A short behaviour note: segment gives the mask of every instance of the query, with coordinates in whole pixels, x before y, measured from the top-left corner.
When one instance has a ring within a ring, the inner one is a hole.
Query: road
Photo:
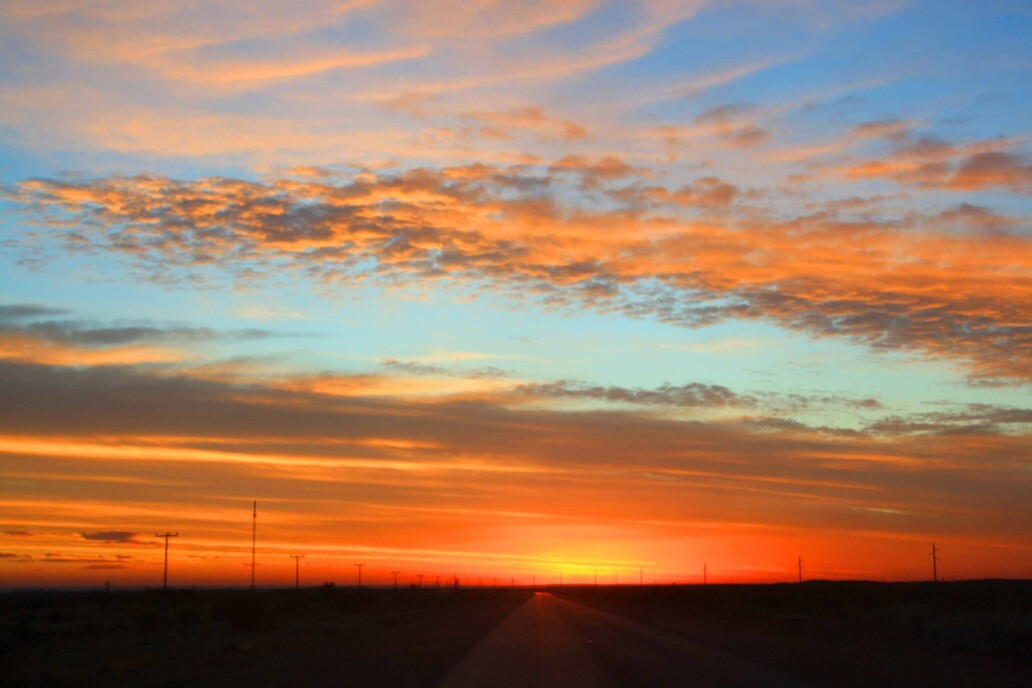
[[[731,654],[631,620],[558,598],[548,593],[539,592],[497,626],[457,664],[439,684],[440,688],[499,688],[522,687],[605,688],[621,686],[648,687],[676,686],[680,688],[814,688],[812,684],[796,677]]]

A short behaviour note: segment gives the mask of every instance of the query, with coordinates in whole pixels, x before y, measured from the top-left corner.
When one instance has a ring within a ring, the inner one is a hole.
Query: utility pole
[[[419,588],[423,588],[423,582],[424,574],[417,574],[416,576],[419,582]]]
[[[288,555],[295,560],[295,589],[299,591],[299,560],[306,556],[303,554],[292,554]]]
[[[164,538],[165,542],[164,547],[164,563],[163,586],[163,590],[167,590],[168,553],[168,544],[169,538],[179,536],[178,532],[175,533],[167,532],[164,534],[156,533],[154,537],[159,537]]]
[[[803,575],[802,573],[803,563],[800,555],[797,562],[798,574],[798,582],[801,583],[803,582]]]
[[[932,561],[933,567],[933,582],[938,582],[937,569],[937,563],[940,559],[939,551],[938,551],[934,542],[932,544],[932,549],[930,555],[929,555]]]
[[[703,571],[704,575],[704,585],[708,585],[708,572],[707,565],[704,561]]]
[[[366,565],[363,563],[357,563],[353,564],[358,568],[358,587],[361,588],[362,586],[362,568]]]
[[[256,529],[257,517],[256,500],[253,504],[252,525],[252,551],[251,574],[251,590],[255,589],[256,539]]]
[[[397,577],[399,573],[399,571],[391,571],[390,573],[392,574],[394,581],[394,589],[397,589],[398,587]]]

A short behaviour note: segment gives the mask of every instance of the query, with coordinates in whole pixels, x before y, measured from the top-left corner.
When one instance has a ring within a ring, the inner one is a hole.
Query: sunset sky
[[[294,584],[294,553],[304,553],[301,582],[354,584],[360,562],[365,583],[414,582],[416,574],[482,581],[621,581],[701,582],[704,562],[711,582],[794,581],[798,556],[809,578],[929,579],[933,540],[945,578],[1032,577],[1032,4],[1024,0],[362,1],[0,0],[0,586],[161,585],[163,532],[171,531],[169,582],[173,585],[249,585],[252,500],[258,500],[258,585]]]

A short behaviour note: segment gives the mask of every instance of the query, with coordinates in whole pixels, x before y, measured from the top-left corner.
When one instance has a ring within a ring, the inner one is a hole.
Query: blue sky
[[[293,500],[316,494],[342,509],[333,524],[347,532],[356,500],[397,515],[414,502],[466,513],[488,488],[508,508],[495,524],[511,536],[498,543],[460,519],[428,525],[470,565],[559,566],[557,551],[602,557],[600,543],[567,541],[602,536],[629,549],[607,560],[644,562],[674,578],[695,564],[632,544],[645,535],[615,525],[628,516],[726,532],[705,540],[744,578],[777,579],[786,546],[841,560],[833,540],[806,527],[793,499],[813,504],[859,553],[827,577],[880,574],[862,566],[863,554],[876,552],[888,577],[913,577],[898,543],[952,537],[970,550],[957,575],[1028,572],[1032,545],[1005,525],[1028,517],[1028,504],[984,495],[1028,488],[1030,259],[1032,9],[1024,2],[791,1],[711,2],[435,2],[273,3],[51,2],[0,1],[0,356],[11,391],[31,379],[40,401],[89,389],[151,389],[175,408],[124,417],[124,428],[83,425],[83,409],[57,402],[49,431],[32,405],[9,399],[26,416],[1,428],[8,479],[0,514],[11,532],[38,532],[46,546],[0,540],[15,563],[0,570],[0,580],[19,581],[47,546],[88,558],[99,541],[79,536],[92,528],[141,534],[185,497],[172,488],[120,494],[137,508],[125,523],[75,519],[114,500],[115,486],[150,480],[155,466],[119,461],[121,447],[161,445],[188,464],[213,446],[227,452],[225,465],[204,454],[205,485],[221,483],[220,497],[195,496],[206,514],[277,491],[260,454],[289,445],[294,457],[322,456],[339,445],[343,464],[377,451],[373,482],[426,461],[454,461],[486,483],[428,481],[403,500],[356,478],[336,497],[305,481],[304,460],[288,490]],[[302,441],[274,424],[250,439],[209,427],[202,438],[186,410],[209,404],[232,423],[280,403],[324,434]],[[361,534],[318,543],[295,527],[297,506],[283,506],[279,547],[300,538],[338,564],[370,545]],[[429,557],[417,531],[399,525],[385,559]],[[742,522],[765,528],[752,563],[727,554]],[[72,500],[82,511],[56,521],[22,515],[45,498]],[[74,484],[79,454],[110,462],[107,482]],[[597,507],[612,488],[602,478],[614,463],[634,479],[612,510]],[[198,527],[197,551],[221,548],[227,537],[215,515]],[[344,429],[366,417],[379,434],[364,439],[319,425],[335,413]],[[538,476],[533,483],[491,482],[493,461]],[[636,448],[593,462],[615,446],[599,428],[624,428]],[[122,544],[142,549],[124,576],[146,577],[150,545],[128,536]],[[710,480],[736,485],[716,516],[695,505],[717,497]],[[959,499],[986,536],[974,537],[948,505]],[[664,473],[705,482],[658,488],[649,476]],[[575,495],[560,514],[532,495]],[[535,514],[533,530],[504,521],[514,512]],[[707,444],[671,455],[670,437]],[[756,465],[756,446],[783,458]],[[569,529],[589,520],[604,536]],[[886,524],[885,508],[914,518]],[[522,440],[481,441],[487,430]],[[198,568],[198,579],[222,580],[224,574]],[[960,496],[966,479],[985,486]],[[663,528],[656,542],[683,537]],[[569,440],[546,439],[566,426]]]

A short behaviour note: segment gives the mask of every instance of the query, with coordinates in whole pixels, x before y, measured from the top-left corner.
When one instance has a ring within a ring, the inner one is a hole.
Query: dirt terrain
[[[871,686],[1028,687],[1032,676],[1032,581],[976,581],[941,583],[812,582],[802,584],[764,585],[621,587],[569,587],[553,591],[557,596],[784,671],[818,685],[864,688]]]
[[[367,590],[326,588],[294,591],[195,590],[95,593],[0,593],[0,686],[427,686],[439,678],[493,627],[530,597],[531,592],[516,590]]]
[[[764,686],[906,686],[1025,687],[1032,673],[1032,581],[975,581],[933,584],[814,582],[797,585],[551,587],[538,589],[392,590],[317,588],[302,590],[194,590],[118,592],[14,592],[0,594],[0,686],[440,686],[451,688],[466,686]]]

